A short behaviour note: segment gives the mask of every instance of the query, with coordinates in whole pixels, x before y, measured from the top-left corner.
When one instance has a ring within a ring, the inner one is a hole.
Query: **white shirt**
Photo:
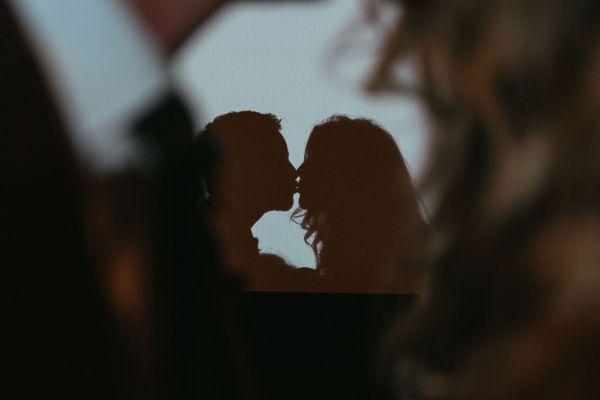
[[[85,167],[102,172],[118,170],[137,160],[141,153],[130,133],[131,125],[169,90],[170,85],[165,74],[162,60],[136,19],[121,2],[113,0],[8,0],[20,21],[43,69],[65,123],[71,134],[71,139],[78,157]]]

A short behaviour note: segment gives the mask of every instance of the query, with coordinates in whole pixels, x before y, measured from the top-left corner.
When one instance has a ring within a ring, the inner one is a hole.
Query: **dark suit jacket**
[[[1,397],[29,398],[32,391],[40,391],[50,398],[131,398],[141,395],[130,383],[131,366],[121,329],[107,307],[99,276],[97,261],[91,253],[86,231],[82,190],[85,181],[76,162],[69,138],[42,73],[19,25],[6,2],[0,2],[0,114],[0,215],[2,248],[0,262],[9,291],[9,316],[2,324],[9,337],[2,352],[7,371],[11,371]],[[235,312],[226,290],[222,290],[219,262],[208,231],[194,218],[196,198],[194,172],[190,157],[192,127],[187,112],[175,96],[166,96],[132,131],[159,151],[158,164],[144,179],[150,189],[154,223],[152,252],[154,284],[150,301],[157,370],[160,390],[149,397],[186,398],[203,396],[209,398],[248,398],[249,380],[239,359]]]

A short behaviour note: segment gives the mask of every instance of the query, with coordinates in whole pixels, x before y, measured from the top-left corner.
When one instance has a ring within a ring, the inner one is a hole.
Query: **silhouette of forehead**
[[[308,141],[306,151],[306,156],[314,156],[325,155],[329,158],[331,157],[342,158],[354,155],[384,157],[396,156],[398,149],[392,137],[382,128],[371,121],[364,119],[351,119],[347,117],[333,117],[323,123],[314,127]]]
[[[273,114],[265,114],[249,111],[226,114],[217,118],[205,128],[206,133],[210,135],[226,154],[234,154],[237,156],[252,155],[257,153],[266,154],[271,154],[275,152],[283,151],[287,152],[287,147],[283,138],[280,133],[281,126],[279,120]]]

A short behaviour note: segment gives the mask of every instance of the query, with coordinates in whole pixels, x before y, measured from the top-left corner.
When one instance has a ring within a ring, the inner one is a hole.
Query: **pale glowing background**
[[[381,36],[361,22],[363,1],[358,0],[332,0],[315,4],[242,4],[229,7],[201,30],[172,66],[182,90],[192,108],[199,128],[219,115],[232,111],[250,110],[273,113],[282,119],[282,133],[288,143],[291,163],[298,167],[302,162],[305,144],[312,126],[333,114],[346,114],[351,116],[371,118],[383,126],[394,136],[414,178],[418,178],[423,166],[425,146],[425,124],[420,107],[411,98],[371,98],[363,94],[359,85],[367,72]],[[258,238],[262,251],[278,254],[297,266],[314,266],[314,258],[311,250],[303,241],[303,231],[295,224],[289,221],[290,212],[269,212],[253,228],[254,235]],[[338,51],[342,43],[350,39],[352,44],[348,51]]]

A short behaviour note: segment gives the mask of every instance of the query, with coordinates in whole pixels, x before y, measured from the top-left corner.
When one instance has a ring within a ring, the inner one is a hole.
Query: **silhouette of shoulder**
[[[314,269],[306,268],[301,268],[295,267],[279,256],[274,254],[264,253],[257,258],[257,264],[253,269],[253,273],[248,284],[248,290],[255,291],[286,292],[311,291],[318,277]]]

